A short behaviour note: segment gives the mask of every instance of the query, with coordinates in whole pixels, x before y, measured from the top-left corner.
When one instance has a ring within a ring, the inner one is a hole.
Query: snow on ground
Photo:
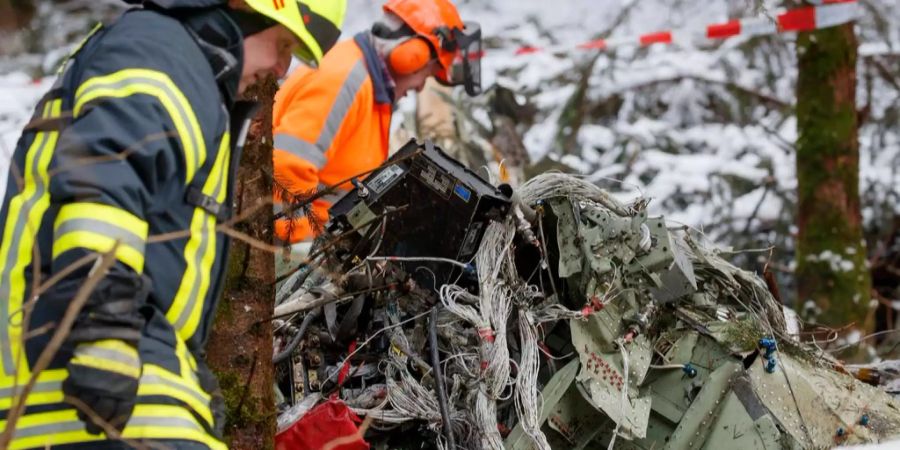
[[[586,99],[590,105],[615,104],[614,113],[589,116],[574,138],[575,148],[560,148],[558,140],[563,107],[577,90],[578,70],[597,54],[576,49],[576,45],[602,35],[613,39],[666,29],[702,29],[705,25],[737,17],[759,17],[778,13],[778,0],[760,2],[629,0],[605,0],[602,8],[590,0],[547,2],[543,0],[457,0],[463,18],[481,22],[487,55],[482,61],[484,87],[499,81],[539,108],[537,123],[521,132],[533,162],[548,156],[627,200],[641,194],[652,198],[651,211],[710,233],[710,238],[728,244],[731,238],[757,230],[772,230],[781,235],[790,235],[790,226],[774,227],[776,223],[791,224],[796,181],[793,144],[797,137],[796,121],[777,111],[777,104],[792,105],[796,72],[790,34],[752,40],[737,38],[713,46],[701,42],[683,47],[628,49],[597,56],[590,71]],[[885,216],[900,199],[900,139],[896,126],[868,124],[860,132],[860,181],[867,224]],[[3,74],[0,68],[0,186],[4,186],[6,158],[40,94],[50,85],[48,80],[35,84],[21,72]],[[884,27],[884,20],[900,19],[900,6],[886,0],[867,2],[866,14],[857,27],[865,55],[893,53],[900,36],[897,27]],[[877,120],[896,114],[900,91],[877,79],[871,97],[861,85],[860,99],[870,99],[870,115]],[[343,35],[345,39],[366,28],[380,15],[382,0],[351,0]],[[394,127],[409,119],[414,110],[414,99],[405,99],[398,109]],[[767,98],[758,107],[747,109],[735,88]],[[557,49],[528,55],[515,55],[513,50],[524,45]],[[49,71],[48,56],[35,55],[41,61],[37,70]],[[474,111],[479,121],[490,124],[483,110]],[[48,24],[66,23],[57,17]],[[51,37],[50,42],[69,42]]]

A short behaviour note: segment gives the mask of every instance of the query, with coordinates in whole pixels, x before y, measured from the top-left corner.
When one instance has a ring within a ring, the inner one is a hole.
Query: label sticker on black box
[[[403,169],[394,163],[393,165],[389,166],[366,182],[367,186],[376,193],[381,193],[386,187],[390,185],[392,181],[398,177],[403,173]]]

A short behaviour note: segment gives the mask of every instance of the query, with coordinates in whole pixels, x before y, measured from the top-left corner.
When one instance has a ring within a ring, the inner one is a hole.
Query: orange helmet
[[[463,85],[469,95],[476,95],[481,92],[480,75],[481,39],[480,26],[474,22],[463,22],[455,6],[448,0],[388,0],[383,7],[385,12],[394,14],[419,36],[428,42],[440,65],[436,78],[441,83],[450,86]]]

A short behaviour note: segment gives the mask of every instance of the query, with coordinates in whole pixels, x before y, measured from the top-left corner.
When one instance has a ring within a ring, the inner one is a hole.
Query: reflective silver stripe
[[[274,135],[274,148],[286,151],[313,164],[317,169],[321,169],[326,164],[327,160],[324,154],[324,150],[313,144],[285,133],[279,133]]]
[[[49,435],[72,431],[76,431],[84,429],[84,422],[78,420],[74,421],[64,421],[29,427],[18,425],[15,431],[15,438],[21,438],[43,435]],[[127,423],[127,427],[134,426],[152,426],[170,428],[192,429],[202,432],[206,431],[197,423],[188,419],[176,417],[133,416]]]
[[[140,366],[140,362],[137,356],[137,352],[130,354],[114,349],[99,347],[89,344],[83,344],[76,347],[75,352],[76,355],[84,355],[122,363],[137,368]]]
[[[132,417],[127,423],[127,426],[152,426],[172,428],[187,428],[205,432],[205,430],[197,423],[188,419],[177,417],[165,417],[143,416],[136,417]]]
[[[0,354],[2,354],[5,375],[11,375],[15,372],[9,332],[9,323],[13,320],[10,316],[9,305],[11,294],[11,273],[15,269],[22,237],[31,212],[38,202],[44,195],[47,188],[45,179],[41,177],[38,165],[47,149],[47,143],[50,133],[46,132],[37,133],[35,139],[39,139],[33,162],[30,166],[33,172],[29,175],[33,180],[35,188],[32,195],[25,200],[14,223],[6,260],[4,265],[0,271]],[[43,117],[50,117],[51,106],[48,102]],[[26,170],[29,168],[26,155]],[[0,229],[0,234],[5,232],[5,228]],[[16,195],[24,195],[24,191]],[[0,243],[1,248],[4,243]]]
[[[200,403],[205,405],[209,404],[209,399],[203,397],[200,393],[189,388],[162,377],[152,374],[144,373],[140,380],[140,384],[149,383],[155,383],[162,384],[170,388],[187,394],[196,399]]]
[[[16,425],[15,436],[17,438],[22,438],[43,435],[51,435],[65,432],[82,430],[85,426],[84,422],[79,420],[77,421],[66,421],[28,427],[24,427],[21,425]]]
[[[223,159],[220,161],[215,161],[214,166],[218,164],[222,165],[217,170],[214,168],[210,170],[209,176],[219,175],[219,179],[216,181],[214,191],[210,196],[214,199],[218,198],[220,192],[223,188],[226,181],[227,174],[225,173],[231,168],[225,166],[228,162],[230,158],[230,149],[226,146],[220,146],[219,152],[228,152],[225,154],[216,156]],[[187,302],[182,309],[174,325],[175,331],[180,331],[186,324],[196,303],[204,300],[197,298],[201,283],[196,281],[192,286]],[[207,220],[204,219],[199,248],[195,255],[194,261],[195,267],[202,269],[202,261],[209,245],[210,235],[216,232],[214,228],[210,228]],[[188,337],[182,337],[186,340]]]
[[[337,132],[347,113],[352,105],[356,95],[368,76],[368,72],[365,63],[365,59],[360,59],[351,71],[342,85],[329,113],[317,142],[318,147],[326,150],[330,148],[333,140]]]
[[[196,119],[191,120],[195,112],[184,110],[190,105],[185,105],[180,101],[177,93],[171,90],[166,84],[152,78],[136,76],[129,76],[122,80],[110,83],[105,83],[93,84],[85,90],[79,94],[79,99],[90,95],[92,91],[99,89],[121,90],[129,85],[138,84],[144,84],[152,86],[159,89],[166,95],[167,99],[175,108],[179,117],[172,117],[173,122],[182,124],[188,135],[191,142],[193,159],[195,166],[194,170],[198,170],[202,164],[201,148],[205,145],[201,137],[196,136],[192,124],[197,123]],[[87,103],[104,100],[106,96],[101,96]]]
[[[273,214],[279,214],[283,212],[284,211],[284,207],[282,203],[280,202],[276,202],[274,203],[273,204]]]
[[[105,235],[111,238],[120,240],[122,244],[133,248],[143,254],[145,247],[145,243],[144,239],[128,230],[107,222],[95,219],[90,219],[81,218],[67,220],[59,224],[55,233],[58,241],[65,233],[76,231],[87,231]]]
[[[44,393],[48,392],[61,391],[62,381],[45,381],[41,382],[37,382],[31,390],[32,393]],[[21,394],[25,386],[23,384],[18,386],[0,388],[0,397],[9,398],[15,395]]]

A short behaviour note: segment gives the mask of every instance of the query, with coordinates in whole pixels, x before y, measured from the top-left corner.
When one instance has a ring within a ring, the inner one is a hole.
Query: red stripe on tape
[[[537,47],[529,46],[524,46],[519,48],[515,51],[515,55],[522,55],[536,53],[540,51],[541,51],[541,49]]]
[[[665,32],[660,32],[643,35],[640,38],[640,45],[645,46],[650,45],[656,43],[665,43],[667,44],[672,43],[672,34],[668,31],[663,31]]]
[[[607,48],[605,39],[595,39],[597,40],[592,40],[578,45],[578,48],[583,49],[598,49],[602,50]]]
[[[815,7],[804,7],[795,10],[789,11],[778,16],[778,26],[781,31],[807,31],[816,29],[815,16]]]
[[[739,35],[741,31],[741,24],[739,20],[733,20],[723,23],[711,25],[707,27],[707,38],[712,39],[719,39]]]

